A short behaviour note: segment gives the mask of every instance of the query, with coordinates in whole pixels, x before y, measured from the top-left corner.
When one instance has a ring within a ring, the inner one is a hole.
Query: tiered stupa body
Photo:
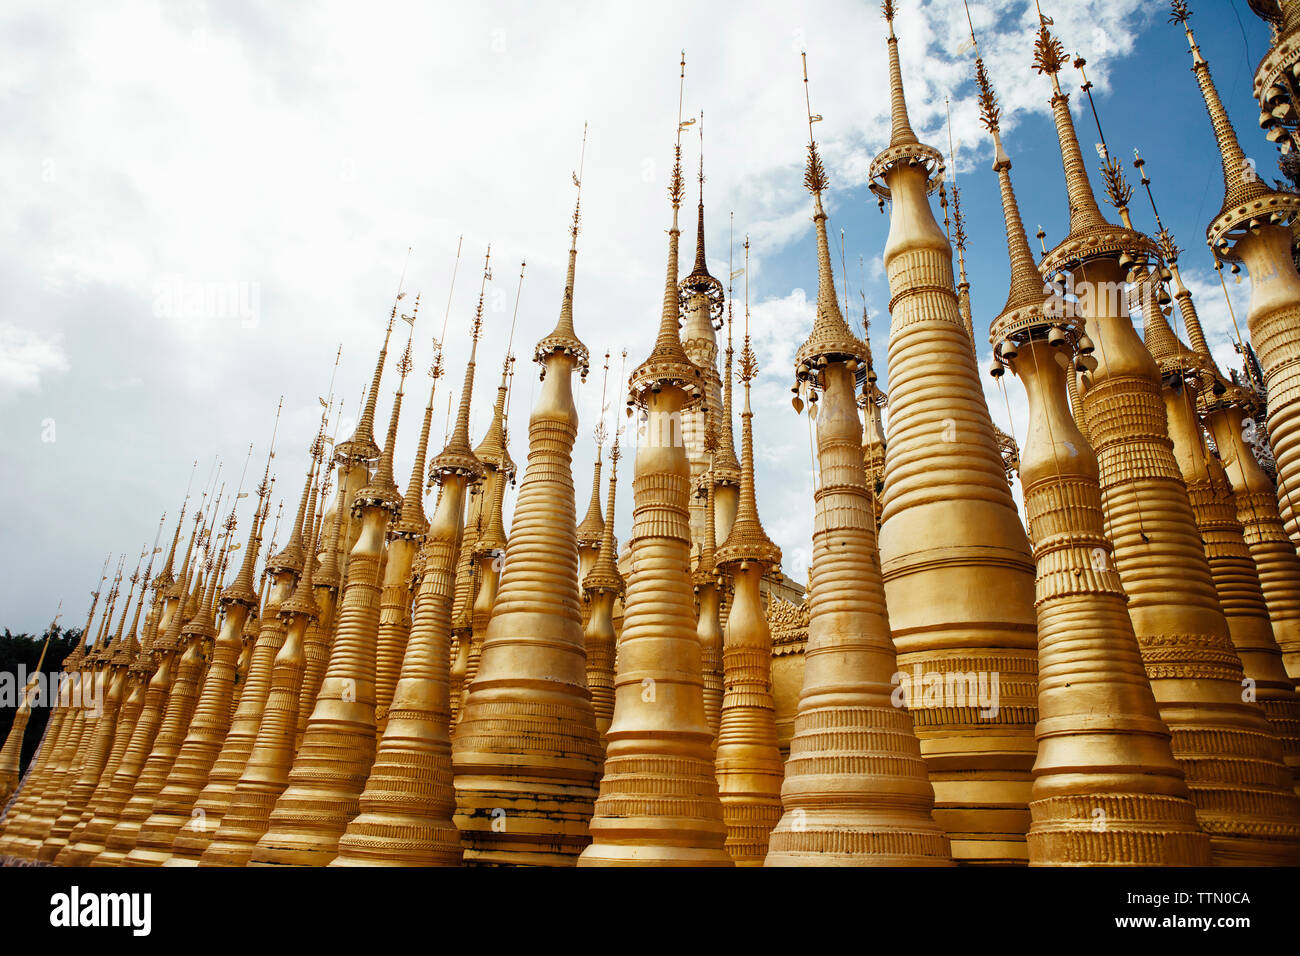
[[[347,557],[346,576],[328,667],[288,778],[288,785],[274,805],[268,824],[249,861],[253,865],[325,865],[336,855],[339,838],[358,811],[358,801],[375,756],[376,656],[384,543],[389,524],[400,514],[402,500],[393,478],[393,460],[402,393],[399,386],[394,399],[385,445],[373,478],[353,498],[353,510],[360,523],[360,532]]]
[[[17,848],[26,853],[26,845],[20,841],[19,833],[26,827],[31,811],[38,803],[54,757],[69,711],[64,705],[66,679],[62,676],[70,673],[69,666],[75,667],[81,656],[75,647],[66,656],[48,690],[48,698],[54,705],[41,739],[25,775],[17,779],[18,756],[14,760],[17,794],[6,798],[10,802],[0,824],[0,855],[11,855]],[[105,559],[96,590],[92,592],[92,601],[86,625],[81,634],[82,643],[93,618],[101,593],[103,581],[107,579],[107,570],[111,555]]]
[[[424,534],[412,622],[388,724],[379,742],[374,766],[359,801],[359,814],[348,824],[332,866],[409,866],[458,865],[462,857],[460,838],[452,819],[455,806],[451,759],[449,663],[451,614],[453,605],[456,565],[464,528],[465,499],[469,482],[479,480],[483,469],[467,442],[477,342],[482,324],[482,295],[472,330],[472,344],[455,428],[446,446],[430,465],[429,480],[441,482],[441,490],[433,517]],[[431,372],[434,380],[424,418],[412,486],[422,485],[424,461],[437,381],[442,373],[441,350]]]
[[[258,603],[253,583],[262,526],[269,511],[269,460],[259,492],[258,504],[251,521],[243,562],[235,580],[221,591],[220,599],[225,612],[221,628],[213,644],[200,695],[188,731],[167,780],[155,800],[151,814],[141,826],[135,847],[125,862],[136,865],[161,865],[172,857],[172,845],[181,828],[205,826],[203,817],[194,813],[195,802],[206,783],[230,727],[237,663],[243,644],[243,630],[248,616]]]
[[[167,693],[167,702],[150,753],[141,768],[130,797],[122,809],[117,823],[105,840],[105,850],[90,864],[94,866],[115,866],[123,864],[127,855],[134,849],[142,826],[151,814],[154,802],[165,784],[188,731],[197,702],[205,665],[204,646],[215,638],[217,631],[212,613],[213,597],[216,592],[224,549],[235,520],[232,509],[221,545],[207,550],[208,578],[201,589],[196,587],[195,613],[176,634],[171,628],[163,640],[154,644],[160,655],[159,669],[150,683],[170,666],[174,671]],[[211,544],[220,505],[219,500],[212,509],[213,520],[204,539]]]
[[[917,141],[906,112],[891,5],[886,4],[893,112],[891,142],[872,164],[873,190],[891,205],[890,235],[883,255],[891,291],[888,382],[890,403],[879,548],[893,638],[900,670],[911,687],[910,707],[935,794],[935,818],[947,831],[958,863],[1024,863],[1036,715],[1036,650],[1032,556],[1010,489],[953,282],[952,250],[926,199],[942,178],[943,159],[936,150]],[[989,690],[998,681],[998,706],[981,705],[976,695],[953,691],[977,686],[981,679]],[[933,707],[917,683],[943,680],[943,700]]]
[[[633,525],[629,538],[630,568],[617,656],[614,714],[607,734],[604,773],[591,824],[592,844],[581,854],[580,865],[730,865],[713,763],[712,736],[704,712],[701,652],[689,573],[691,472],[679,425],[683,411],[703,399],[707,380],[683,349],[678,326],[678,215],[683,193],[679,120],[675,159],[669,191],[673,213],[660,326],[652,353],[630,376],[628,406],[643,409],[633,483]]]
[[[87,807],[90,819],[84,817],[70,835],[65,865],[89,865],[105,852],[107,839],[115,828],[131,796],[152,748],[163,718],[171,681],[171,659],[179,642],[192,567],[190,562],[202,512],[195,515],[195,524],[183,563],[180,578],[165,589],[161,614],[128,670],[131,679],[122,713],[133,718],[127,745],[111,776],[101,773],[101,780]],[[117,849],[104,862],[118,862],[125,853]],[[171,647],[165,654],[159,650],[163,647]]]
[[[1292,681],[1300,679],[1300,557],[1286,532],[1280,512],[1276,487],[1253,453],[1245,433],[1247,424],[1255,428],[1265,412],[1258,395],[1253,389],[1220,375],[1202,333],[1190,292],[1183,283],[1176,264],[1172,267],[1176,298],[1194,350],[1215,369],[1218,386],[1198,392],[1198,405],[1232,490],[1237,517],[1242,526],[1244,538],[1256,568],[1273,633],[1283,659],[1284,668]]]
[[[381,737],[388,720],[388,713],[403,658],[411,624],[411,580],[413,565],[427,522],[422,509],[421,491],[423,478],[421,462],[420,474],[416,476],[413,495],[409,484],[401,513],[394,520],[388,531],[376,656],[376,718],[377,732]],[[412,326],[419,309],[418,294],[415,303],[415,313],[410,319]]]
[[[933,818],[934,796],[910,713],[891,701],[897,669],[876,542],[875,521],[862,450],[863,431],[855,396],[855,374],[866,358],[866,345],[850,331],[838,307],[822,195],[828,181],[813,138],[811,114],[805,184],[813,194],[818,266],[817,316],[809,336],[796,353],[796,409],[807,399],[815,416],[820,480],[816,492],[805,672],[782,790],[784,812],[770,839],[767,865],[945,865],[951,860],[948,836]]]
[[[1099,462],[1103,504],[1116,567],[1129,600],[1128,609],[1161,716],[1172,733],[1172,749],[1184,770],[1200,824],[1211,837],[1213,858],[1218,863],[1273,863],[1294,859],[1300,848],[1300,807],[1282,763],[1281,747],[1258,704],[1242,700],[1243,669],[1230,638],[1183,477],[1173,452],[1158,368],[1134,329],[1119,291],[1132,269],[1157,253],[1154,242],[1128,225],[1128,186],[1119,179],[1117,165],[1105,160],[1108,192],[1126,222],[1121,228],[1105,221],[1095,200],[1058,73],[1064,62],[1064,49],[1043,25],[1039,32],[1034,65],[1052,78],[1054,111],[1070,203],[1070,233],[1039,265],[1046,276],[1069,272],[1098,362],[1083,390],[1082,405]],[[1227,763],[1239,769],[1229,775],[1220,771]]]
[[[303,568],[292,595],[277,610],[286,635],[272,663],[269,688],[255,741],[222,819],[199,863],[205,866],[246,866],[257,840],[264,834],[274,804],[286,786],[293,761],[301,683],[306,664],[305,651],[306,630],[320,614],[314,598],[319,528],[316,506],[319,489],[316,481],[323,456],[323,431],[314,441],[307,481],[311,485],[305,521],[306,531]]]
[[[155,625],[162,612],[166,582],[171,582],[172,555],[169,556],[165,570],[142,590],[137,605],[142,606],[149,584],[156,588],[151,610],[145,620],[142,640],[137,640],[138,612],[127,636],[115,650],[109,664],[110,670],[118,672],[120,697],[112,734],[111,748],[93,790],[77,823],[70,832],[67,843],[58,853],[54,862],[61,866],[83,866],[102,849],[102,833],[98,838],[87,841],[84,836],[95,817],[99,804],[113,792],[112,782],[127,750],[143,705],[147,677],[132,667],[139,655],[147,652],[152,643]]]
[[[1198,825],[1181,766],[1174,760],[1168,729],[1162,721],[1146,675],[1105,530],[1097,458],[1070,412],[1065,380],[1093,349],[1079,319],[1045,289],[1034,263],[1011,182],[1011,162],[1002,146],[998,111],[982,59],[976,59],[983,122],[993,136],[1011,270],[1010,294],[990,333],[998,374],[1009,363],[1027,389],[1030,418],[1021,457],[1020,475],[1037,569],[1036,592],[1039,674],[1038,750],[1030,808],[1032,821],[1026,842],[1033,865],[1207,865],[1210,843]]]
[[[759,586],[763,575],[780,568],[780,550],[770,541],[759,520],[754,482],[754,454],[750,386],[757,373],[757,364],[748,333],[748,300],[746,296],[746,332],[740,367],[745,394],[742,415],[742,474],[738,510],[728,535],[715,554],[716,567],[731,574],[735,594],[728,617],[723,650],[724,689],[716,751],[716,773],[727,835],[726,850],[737,865],[762,866],[767,855],[770,832],[780,819],[783,764],[778,744],[770,665],[772,652],[771,639]]]
[[[163,864],[170,866],[196,866],[219,829],[256,741],[270,690],[274,661],[286,639],[285,623],[280,614],[281,607],[292,595],[306,560],[304,541],[306,511],[312,484],[309,477],[304,483],[289,540],[283,549],[267,558],[265,572],[269,578],[270,586],[257,620],[257,631],[244,678],[240,682],[230,725],[215,761],[191,812],[194,821],[178,832],[172,846],[172,856]]]
[[[140,569],[137,565],[114,639],[100,648],[96,655],[96,682],[100,713],[93,723],[93,734],[83,738],[83,758],[60,815],[43,844],[38,858],[57,863],[61,853],[68,845],[71,834],[79,823],[96,788],[110,756],[117,729],[117,718],[126,689],[128,656],[117,657],[123,642],[123,631],[136,585],[140,580]],[[144,577],[147,586],[142,588],[129,638],[132,642],[152,571],[152,556]]]
[[[1293,682],[1287,675],[1273,633],[1258,575],[1237,516],[1236,501],[1222,465],[1207,449],[1197,411],[1199,392],[1212,390],[1216,380],[1212,364],[1178,340],[1167,322],[1153,291],[1144,296],[1144,333],[1146,345],[1160,367],[1171,438],[1188,493],[1233,645],[1240,659],[1246,679],[1245,698],[1258,700],[1278,737],[1294,785],[1300,780],[1300,701]]]

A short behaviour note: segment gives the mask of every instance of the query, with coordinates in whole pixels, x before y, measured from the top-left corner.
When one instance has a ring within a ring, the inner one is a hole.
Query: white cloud
[[[43,324],[14,326],[23,350],[4,349],[3,381],[34,389],[45,372],[72,369],[56,443],[5,479],[32,507],[0,529],[10,539],[48,542],[5,577],[0,599],[9,626],[38,628],[70,584],[53,572],[92,566],[150,530],[163,507],[175,512],[194,456],[242,461],[249,439],[262,454],[278,396],[283,395],[277,493],[292,501],[339,343],[344,355],[335,389],[350,418],[370,372],[408,246],[413,246],[405,288],[424,293],[414,361],[423,370],[442,325],[456,237],[465,234],[433,434],[440,438],[448,394],[458,392],[485,244],[492,241],[494,271],[475,387],[475,433],[486,427],[508,334],[519,261],[529,262],[513,346],[519,357],[512,398],[511,449],[522,470],[536,371],[527,357],[558,314],[582,122],[589,122],[575,308],[577,331],[593,352],[593,376],[577,391],[581,418],[574,482],[585,505],[603,352],[629,348],[629,369],[645,358],[661,303],[678,50],[687,46],[686,113],[705,111],[710,266],[723,275],[728,209],[752,240],[752,327],[763,368],[754,404],[761,443],[759,503],[788,554],[807,545],[811,527],[806,422],[789,411],[791,355],[808,330],[816,297],[808,198],[801,185],[806,125],[798,50],[808,48],[812,103],[833,187],[827,203],[833,220],[888,135],[884,30],[875,4],[837,2],[800,9],[766,0],[729,15],[714,4],[604,5],[493,3],[459,5],[319,3],[304,11],[266,5],[8,3],[0,17],[0,91],[7,133],[0,145],[0,286]],[[963,170],[987,147],[975,124],[961,4],[955,0],[901,3],[897,26],[913,123],[929,141],[943,145],[944,97],[949,96]],[[1021,113],[1048,109],[1042,82],[1027,62],[1031,6],[1020,0],[989,0],[972,11],[1011,129]],[[1077,0],[1052,11],[1066,44],[1091,45],[1091,78],[1104,91],[1107,62],[1130,51],[1144,8],[1137,0]],[[414,374],[397,451],[397,474],[408,475],[427,380]],[[74,462],[125,461],[110,483],[71,487]],[[870,286],[875,351],[883,379],[888,322]],[[158,305],[165,288],[202,291],[203,308]],[[854,236],[878,288],[880,236]],[[693,201],[683,211],[683,261],[693,256]],[[392,395],[394,344],[378,413],[381,434]],[[618,515],[622,539],[630,522],[630,482],[622,483]],[[207,308],[208,292],[237,289],[225,308]],[[696,141],[688,137],[685,162],[692,192]],[[621,397],[611,385],[611,419],[624,422]],[[45,417],[45,406],[22,409],[29,420]],[[1093,30],[1110,23],[1102,50]],[[56,502],[69,513],[45,521]]]
[[[40,387],[42,374],[53,371],[66,371],[68,366],[60,335],[56,333],[44,336],[34,331],[18,327],[9,323],[0,323],[0,393],[22,390],[34,390]]]

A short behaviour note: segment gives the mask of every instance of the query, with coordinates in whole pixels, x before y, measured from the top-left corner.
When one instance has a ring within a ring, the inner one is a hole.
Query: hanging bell
[[[1063,330],[1057,326],[1053,326],[1050,330],[1047,339],[1048,344],[1055,348],[1061,348],[1067,344],[1067,338]]]
[[[1092,372],[1096,370],[1098,366],[1096,358],[1092,355],[1082,355],[1076,364],[1076,370],[1083,372]]]
[[[995,379],[1003,376],[1006,370],[1003,364],[995,356],[991,362],[989,368],[989,374]]]
[[[1014,340],[1009,337],[1002,340],[1000,347],[1000,352],[1001,358],[1005,361],[1014,360],[1018,354],[1018,349]]]
[[[1079,338],[1077,345],[1078,352],[1083,355],[1091,355],[1095,350],[1095,345],[1088,335],[1085,334]]]

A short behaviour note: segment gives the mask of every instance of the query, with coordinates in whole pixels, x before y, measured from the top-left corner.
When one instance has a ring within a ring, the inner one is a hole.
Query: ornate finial
[[[888,33],[887,37],[891,94],[891,146],[907,143],[917,143],[917,138],[910,125],[903,89],[897,39],[893,28],[894,14],[894,6],[891,0],[885,0],[882,4],[882,13],[887,23]]]
[[[603,446],[607,436],[605,417],[608,407],[606,400],[610,353],[606,351],[604,358],[600,412],[597,424],[593,432],[596,445],[596,456],[593,468],[592,492],[587,511],[581,522],[576,527],[577,540],[580,547],[591,547],[598,546],[603,530],[602,506],[600,496],[600,486]]]
[[[672,211],[666,278],[660,323],[655,343],[649,357],[634,370],[629,380],[628,408],[638,405],[646,406],[649,393],[659,393],[666,385],[686,392],[688,407],[702,400],[701,371],[684,352],[680,337],[678,299],[678,257],[680,236],[678,216],[683,191],[681,164],[681,132],[695,122],[695,118],[682,120],[684,93],[685,51],[682,52],[679,104],[675,146],[675,160],[669,189]]]
[[[1134,167],[1139,170],[1140,181],[1147,194],[1158,230],[1155,236],[1162,258],[1166,264],[1172,266],[1177,263],[1181,250],[1176,245],[1172,235],[1161,219],[1151,188],[1151,180],[1145,171],[1146,160],[1141,157],[1139,151],[1134,149]]]
[[[722,327],[723,297],[721,283],[708,272],[705,248],[703,185],[705,180],[704,172],[703,129],[703,111],[699,117],[700,145],[700,169],[699,173],[700,195],[698,209],[697,242],[696,253],[693,271],[680,283],[679,306],[683,311],[688,306],[692,296],[700,295],[707,299],[710,319],[715,329]]]
[[[733,280],[745,272],[734,268],[734,211],[730,215],[727,302],[727,342],[724,361],[723,404],[719,431],[720,447],[713,460],[712,479],[716,485],[739,486],[740,465],[736,454],[733,427],[733,374],[734,352],[732,328],[733,322]]]
[[[888,26],[887,42],[890,83],[891,113],[891,137],[888,147],[874,158],[869,171],[869,187],[876,196],[882,213],[886,201],[891,199],[891,192],[887,182],[891,171],[902,166],[920,167],[925,171],[927,194],[942,186],[944,175],[944,163],[941,153],[929,146],[921,143],[911,126],[907,108],[901,70],[898,40],[893,27],[894,5],[890,2],[882,4],[882,10]]]
[[[469,443],[469,418],[476,361],[476,353],[483,323],[483,310],[487,283],[491,278],[490,254],[491,248],[489,243],[486,254],[477,309],[471,328],[471,351],[466,367],[455,424],[446,445],[430,464],[428,477],[431,483],[451,473],[460,474],[475,482],[482,474],[482,465],[475,455]]]
[[[1247,159],[1213,81],[1208,64],[1197,45],[1189,20],[1191,14],[1185,1],[1173,0],[1171,21],[1183,25],[1193,60],[1193,69],[1209,115],[1221,157],[1225,194],[1222,207],[1207,229],[1207,241],[1218,258],[1234,261],[1238,259],[1235,247],[1238,240],[1262,221],[1285,226],[1300,213],[1300,195],[1273,190],[1256,174],[1253,163]],[[1294,4],[1287,5],[1294,12]]]
[[[806,105],[809,127],[809,155],[804,183],[813,194],[815,202],[814,222],[817,238],[818,260],[818,287],[817,316],[808,338],[796,353],[796,410],[801,409],[805,392],[809,401],[816,402],[816,389],[821,387],[820,370],[830,361],[848,362],[852,371],[865,357],[866,347],[849,329],[840,311],[832,268],[826,223],[827,217],[823,206],[821,193],[826,187],[826,178],[813,135],[813,124],[823,118],[811,111],[806,62],[806,53],[802,53]]]
[[[1069,203],[1070,227],[1068,234],[1040,263],[1044,275],[1067,271],[1080,263],[1095,259],[1117,260],[1121,267],[1129,270],[1156,253],[1155,245],[1148,237],[1132,228],[1126,204],[1132,191],[1124,180],[1118,163],[1111,160],[1103,141],[1098,147],[1109,200],[1117,204],[1124,226],[1115,226],[1105,219],[1094,195],[1070,110],[1068,97],[1061,89],[1058,73],[1066,60],[1063,46],[1049,32],[1050,21],[1039,9],[1040,28],[1035,57],[1035,69],[1051,76],[1054,91],[1051,104],[1060,147]],[[1075,62],[1081,69],[1085,61],[1080,56]],[[1084,91],[1091,97],[1089,85],[1085,82]]]
[[[619,444],[621,430],[616,430],[609,458],[610,464],[606,509],[602,524],[599,548],[595,562],[581,583],[584,590],[589,593],[604,590],[620,595],[624,592],[625,582],[617,567],[617,548],[614,536],[617,477],[617,466],[621,456]]]
[[[961,211],[959,190],[956,179],[955,149],[952,132],[950,103],[945,97],[945,106],[947,118],[947,129],[949,141],[949,165],[951,169],[952,177],[953,229],[953,241],[959,255],[960,269],[964,280],[965,271],[964,254],[966,247],[967,236],[964,226],[964,217]]]
[[[396,366],[400,378],[395,394],[383,450],[373,477],[368,486],[359,490],[354,499],[354,512],[364,507],[379,507],[389,511],[395,521],[400,515],[402,498],[393,475],[396,436],[404,392],[405,379],[413,367],[411,353],[415,320],[418,314],[418,294],[412,316],[401,315],[402,320],[409,324],[408,341]],[[476,323],[481,324],[483,297],[481,293]]]
[[[1073,63],[1083,80],[1080,88],[1087,97],[1100,140],[1096,147],[1101,161],[1100,165],[1108,201],[1123,216],[1127,216],[1133,190],[1124,177],[1122,167],[1118,160],[1110,154],[1092,93],[1093,85],[1088,78],[1084,69],[1087,61],[1081,56],[1076,56]]]
[[[811,110],[806,55],[806,51],[801,51],[805,89],[806,109],[809,131],[808,155],[804,181],[805,187],[814,195],[818,212],[822,211],[821,194],[829,184],[823,163],[818,152],[812,125],[824,119],[820,114],[813,114]]]
[[[999,179],[1011,276],[1008,299],[1000,315],[994,321],[990,340],[994,342],[994,374],[1001,375],[1004,371],[999,350],[1002,344],[1016,336],[1032,335],[1050,323],[1047,318],[1058,313],[1058,300],[1046,291],[1031,251],[1010,177],[1012,163],[1002,143],[1000,133],[1000,108],[972,27],[970,40],[976,51],[975,74],[979,89],[980,119],[994,141],[995,153],[993,168]]]
[[[753,414],[750,401],[751,385],[758,373],[758,363],[752,347],[749,330],[748,285],[748,264],[749,242],[747,235],[745,242],[745,332],[740,361],[740,375],[745,394],[742,416],[742,456],[740,492],[736,515],[726,541],[717,549],[715,561],[718,566],[739,565],[742,569],[750,562],[756,562],[766,569],[780,568],[781,550],[771,541],[762,526],[756,503],[752,422]]]
[[[588,351],[576,334],[573,317],[573,303],[577,252],[576,241],[579,229],[580,215],[581,183],[585,161],[585,148],[588,124],[584,123],[583,139],[578,170],[572,176],[576,191],[575,206],[570,232],[571,236],[566,279],[559,319],[554,330],[537,344],[534,353],[534,359],[541,367],[540,376],[544,379],[547,358],[556,353],[562,353],[573,357],[579,371],[581,380],[585,382],[588,371]]]

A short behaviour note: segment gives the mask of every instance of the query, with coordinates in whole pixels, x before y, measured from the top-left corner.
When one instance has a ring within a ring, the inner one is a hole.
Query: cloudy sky
[[[704,113],[708,260],[715,276],[727,276],[729,214],[734,213],[737,250],[749,234],[751,325],[763,370],[755,394],[760,509],[794,576],[805,578],[813,511],[807,425],[788,405],[792,355],[811,324],[817,285],[809,199],[801,184],[806,127],[798,51],[808,50],[812,101],[831,178],[831,232],[844,238],[853,302],[864,288],[881,382],[887,384],[888,291],[880,258],[889,225],[865,187],[869,162],[888,137],[888,92],[883,25],[875,2],[654,4],[63,3],[9,1],[0,16],[0,462],[8,506],[0,514],[0,627],[39,631],[62,599],[66,623],[80,625],[106,553],[140,554],[165,510],[174,521],[195,459],[200,486],[219,455],[230,493],[254,444],[246,491],[262,468],[277,400],[286,401],[274,469],[291,511],[339,346],[343,356],[335,384],[349,432],[403,271],[406,291],[423,295],[396,461],[399,476],[409,475],[434,338],[441,334],[458,238],[464,249],[452,299],[436,443],[452,386],[458,387],[487,243],[494,263],[474,407],[474,433],[484,430],[507,342],[520,262],[528,261],[513,348],[522,356],[512,399],[512,451],[522,466],[536,369],[525,358],[558,314],[583,122],[589,123],[574,315],[597,368],[579,394],[582,429],[575,455],[575,483],[585,500],[600,404],[599,356],[627,348],[632,366],[648,353],[661,301],[680,49],[687,49],[686,113]],[[1181,31],[1167,23],[1165,4],[1128,0],[1052,0],[1046,8],[1068,50],[1086,55],[1110,146],[1125,158],[1142,149],[1166,221],[1187,251],[1182,262],[1221,361],[1233,362],[1228,314],[1202,237],[1223,193],[1217,159]],[[946,149],[945,100],[950,100],[978,328],[999,310],[1007,288],[1005,249],[989,146],[977,123],[961,2],[902,0],[897,23],[912,121],[927,141]],[[1027,223],[1060,239],[1068,211],[1049,109],[1050,83],[1031,69],[1033,12],[1026,0],[974,0],[972,14],[1005,110],[1004,130]],[[1276,154],[1255,128],[1249,81],[1269,36],[1246,2],[1200,2],[1194,24],[1248,153],[1269,176]],[[1018,437],[1024,434],[1024,391],[1008,377],[1005,397],[986,379],[994,419]],[[1086,153],[1096,131],[1078,92],[1073,98]],[[694,198],[684,211],[683,263],[693,256]],[[396,377],[390,359],[378,413],[386,421]],[[628,534],[630,499],[619,501],[619,537]],[[693,134],[685,143],[689,175],[700,149]],[[1133,204],[1138,224],[1151,226],[1144,196]],[[1247,287],[1229,285],[1242,315]]]

